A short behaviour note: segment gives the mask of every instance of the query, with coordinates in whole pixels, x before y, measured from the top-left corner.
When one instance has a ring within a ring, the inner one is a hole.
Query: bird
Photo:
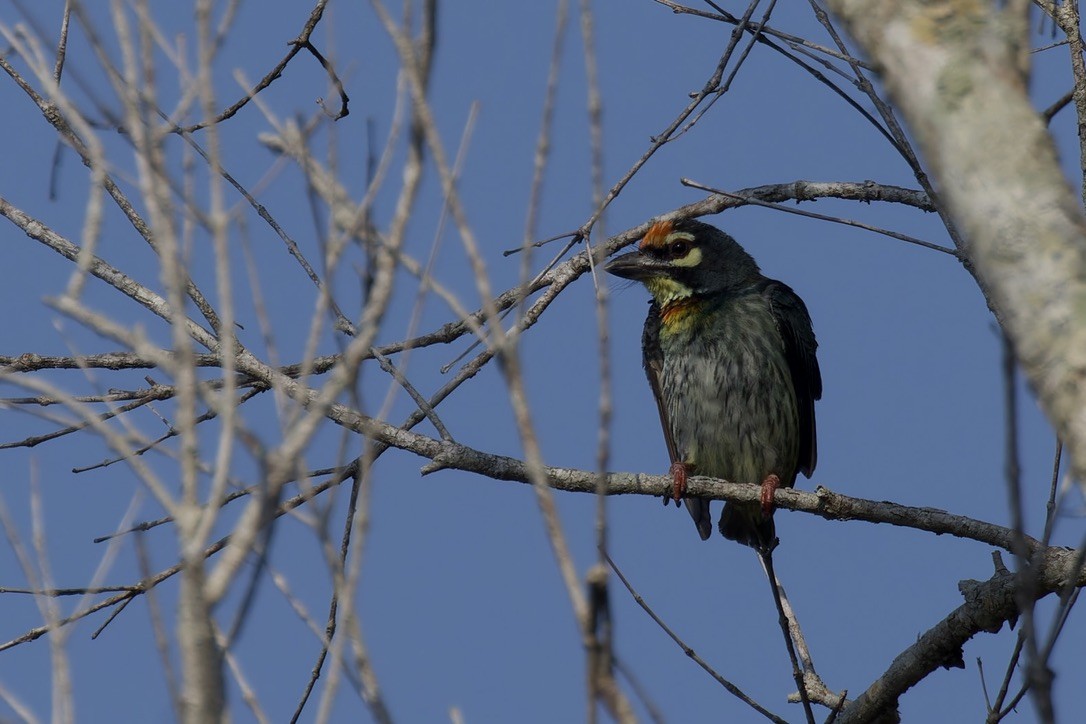
[[[818,461],[814,402],[822,397],[822,381],[816,354],[817,342],[806,305],[787,284],[764,276],[754,258],[727,233],[697,219],[662,220],[652,223],[635,250],[612,259],[604,268],[612,275],[644,284],[651,297],[642,337],[643,363],[657,407],[671,464],[672,500],[683,500],[689,473],[762,486],[759,503],[725,503],[717,528],[723,536],[765,553],[778,545],[772,515],[776,488],[793,486],[799,472],[810,478]],[[709,500],[684,498],[702,541],[712,534]]]

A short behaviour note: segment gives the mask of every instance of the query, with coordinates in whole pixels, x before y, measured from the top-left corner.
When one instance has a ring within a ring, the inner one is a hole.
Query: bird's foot
[[[775,474],[770,474],[763,480],[761,488],[760,501],[763,514],[766,517],[770,517],[773,513],[775,505],[774,502],[774,493],[781,485],[780,478]]]
[[[673,462],[670,468],[669,473],[673,481],[673,487],[671,499],[675,501],[676,505],[681,501],[685,494],[689,469],[688,465],[682,462]],[[669,499],[665,496],[665,505]]]

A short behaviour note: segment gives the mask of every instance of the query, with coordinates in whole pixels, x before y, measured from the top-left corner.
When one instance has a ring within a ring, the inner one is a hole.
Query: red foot
[[[686,489],[686,483],[688,472],[688,466],[682,462],[673,462],[669,472],[673,480],[673,489],[672,498],[677,504],[684,496]]]
[[[772,514],[774,509],[774,494],[781,484],[779,477],[775,474],[770,474],[764,479],[762,483],[760,499],[763,515],[769,518]]]

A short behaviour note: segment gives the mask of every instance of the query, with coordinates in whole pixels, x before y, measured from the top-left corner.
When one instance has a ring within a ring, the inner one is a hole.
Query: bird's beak
[[[622,255],[611,260],[604,268],[608,273],[627,279],[643,282],[651,278],[658,276],[666,269],[666,265],[638,251],[634,251]]]

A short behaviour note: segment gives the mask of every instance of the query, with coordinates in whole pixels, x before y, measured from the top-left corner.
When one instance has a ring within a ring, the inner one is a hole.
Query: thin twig
[[[813,42],[805,38],[787,33],[765,25],[761,30],[762,34],[775,37],[788,43],[803,47],[822,54],[841,60],[850,61],[850,56]],[[667,0],[652,0],[669,8],[676,14],[686,14],[736,25],[740,20],[733,15],[723,11],[716,13],[700,10]],[[862,67],[873,71],[874,67],[861,60],[856,60]],[[748,33],[752,31],[748,27]]]
[[[683,185],[723,196],[731,197],[750,204],[801,216],[845,225],[863,229],[923,247],[941,252],[957,257],[958,253],[956,249],[946,247],[913,237],[908,235],[845,218],[830,216],[785,206],[735,194],[702,184],[686,178],[679,179]]]
[[[1024,635],[1022,630],[1020,629],[1015,641],[1015,645],[1009,658],[999,690],[995,698],[988,706],[988,715],[987,724],[996,724],[1004,716],[1002,712],[1013,675],[1017,669],[1019,660],[1024,646]],[[1029,681],[1025,681],[1017,697],[1024,695]],[[983,671],[978,657],[978,669],[981,669],[982,686],[984,682]],[[987,692],[985,688],[985,697],[987,702]]]
[[[444,424],[438,416],[435,410],[402,373],[399,369],[394,366],[389,359],[375,350],[371,351],[383,370],[389,374],[409,395],[440,435],[441,439],[447,442],[452,442],[453,438]]]
[[[804,672],[798,660],[790,629],[789,621],[782,604],[780,591],[774,570],[772,558],[772,544],[764,550],[757,551],[764,568],[778,615],[778,622],[780,626],[792,668],[792,672],[808,724],[815,724],[814,716],[806,686]]]
[[[596,464],[599,474],[595,521],[597,561],[586,576],[593,606],[591,635],[592,651],[598,653],[595,663],[589,656],[589,694],[593,701],[589,712],[593,721],[596,714],[595,700],[599,698],[614,719],[620,722],[635,722],[636,718],[615,677],[615,642],[612,621],[608,569],[606,562],[609,542],[605,475],[610,462],[613,405],[607,285],[599,282],[598,264],[603,258],[589,255],[595,292],[600,388],[598,403],[599,422],[598,426]],[[587,90],[586,109],[588,114],[591,157],[592,204],[598,207],[602,202],[604,190],[603,171],[603,104],[599,84],[593,11],[589,0],[580,0],[580,25]],[[603,216],[595,227],[601,235],[606,235]],[[535,230],[530,227],[525,242],[535,236]]]
[[[311,36],[321,19],[328,0],[317,0],[315,5],[298,36],[289,43],[290,49],[286,55],[250,90],[240,99],[225,109],[213,118],[187,127],[177,129],[177,132],[191,133],[222,122],[231,118],[261,92],[268,87],[281,76],[289,63],[308,43]]]
[[[1024,505],[1022,497],[1018,442],[1017,363],[1014,346],[1008,335],[1004,334],[1002,366],[1005,410],[1005,472],[1014,540],[1014,549],[1018,583],[1015,590],[1021,612],[1021,630],[1027,654],[1026,679],[1042,721],[1050,722],[1054,720],[1051,695],[1052,672],[1040,657],[1034,617],[1034,594],[1037,576],[1036,569],[1037,562],[1026,544]]]
[[[1050,542],[1055,524],[1058,508],[1056,499],[1059,485],[1059,474],[1062,458],[1062,441],[1057,437],[1053,461],[1053,467],[1050,482],[1050,490],[1046,505],[1046,512],[1044,530],[1041,540],[1046,547]]]
[[[694,649],[689,646],[673,632],[671,628],[660,618],[635,589],[610,557],[607,558],[608,564],[632,596],[634,600],[682,651],[731,694],[752,708],[763,716],[776,724],[786,724],[785,720],[770,712],[748,696],[740,689],[722,676],[698,655]]]
[[[62,21],[56,53],[56,59],[53,76],[57,87],[61,82],[65,62],[69,29],[70,25],[71,7],[71,0],[66,0],[62,16]]]

